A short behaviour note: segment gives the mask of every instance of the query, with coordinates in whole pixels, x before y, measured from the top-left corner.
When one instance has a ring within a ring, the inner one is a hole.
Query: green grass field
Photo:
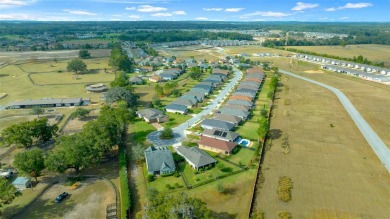
[[[342,57],[352,58],[354,56],[362,55],[371,61],[378,62],[384,62],[388,68],[390,65],[390,46],[386,45],[366,44],[360,45],[347,45],[346,47],[338,46],[290,46],[286,48],[293,48],[301,50],[314,52],[326,54],[335,55]]]
[[[138,143],[142,143],[142,142],[146,141],[146,136],[150,133],[157,130],[156,129],[156,128],[150,124],[139,118],[136,118],[135,121],[130,124],[128,129],[128,133],[130,133],[134,141]]]

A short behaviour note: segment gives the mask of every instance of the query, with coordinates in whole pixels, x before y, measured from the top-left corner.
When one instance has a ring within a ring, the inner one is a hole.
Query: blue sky
[[[0,20],[27,20],[50,21],[111,21],[120,20],[124,21],[141,20],[167,20],[171,21],[182,20],[217,21],[309,21],[332,22],[344,22],[369,21],[390,22],[390,0],[297,0],[299,1],[291,0],[0,0]]]

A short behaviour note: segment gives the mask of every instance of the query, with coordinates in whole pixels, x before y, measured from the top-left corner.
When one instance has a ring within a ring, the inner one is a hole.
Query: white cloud
[[[195,18],[195,20],[208,20],[208,18],[204,17],[199,17]]]
[[[247,18],[255,16],[270,17],[283,17],[290,16],[291,14],[280,12],[264,11],[255,11],[257,12],[242,15],[240,18]]]
[[[152,14],[151,16],[158,17],[169,17],[173,15],[170,13],[154,13],[156,14]]]
[[[244,9],[245,8],[227,8],[223,11],[228,12],[238,12]]]
[[[221,11],[225,9],[221,8],[203,8],[203,10],[208,11]]]
[[[348,3],[343,6],[337,7],[338,8],[333,7],[329,8],[326,8],[325,11],[333,11],[345,9],[357,9],[369,7],[374,5],[370,3]]]
[[[172,14],[177,15],[186,15],[186,12],[184,11],[173,11]]]
[[[350,18],[348,17],[341,17],[338,19],[342,20],[346,20]]]
[[[167,9],[168,8],[160,7],[156,7],[149,5],[141,5],[140,7],[139,5],[138,11],[141,12],[157,12],[166,11]]]
[[[121,19],[116,18],[112,18],[109,20],[114,21],[121,21]]]
[[[81,15],[94,16],[98,14],[82,10],[74,10],[64,9],[63,11],[70,13],[70,14]]]
[[[290,10],[297,11],[302,11],[302,10],[314,8],[319,6],[319,4],[305,3],[301,2],[297,2],[295,7],[294,7]]]
[[[31,4],[35,2],[35,0],[28,1],[24,0],[0,0],[0,9],[4,9],[8,8],[17,7],[26,6]]]
[[[127,17],[130,17],[128,18],[135,19],[140,19],[141,17],[137,15],[131,15]]]
[[[125,10],[135,10],[137,8],[135,7],[126,7]]]

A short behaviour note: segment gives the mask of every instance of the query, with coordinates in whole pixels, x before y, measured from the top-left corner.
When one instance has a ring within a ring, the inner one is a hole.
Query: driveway
[[[172,129],[174,133],[174,138],[169,140],[163,140],[159,139],[160,131],[156,131],[151,133],[147,136],[147,140],[154,145],[158,147],[161,147],[175,145],[173,146],[180,144],[185,137],[184,133],[186,129],[198,123],[202,119],[209,114],[212,113],[214,109],[218,108],[225,98],[227,98],[230,93],[234,87],[242,77],[242,72],[235,68],[233,70],[234,74],[234,78],[232,78],[228,84],[225,84],[225,86],[216,97],[212,100],[210,104],[205,107],[203,111],[195,115],[190,119],[176,127]]]
[[[314,84],[318,85],[327,89],[333,92],[338,98],[362,134],[376,154],[389,173],[390,171],[390,151],[388,148],[378,136],[375,132],[365,120],[354,106],[346,96],[339,90],[335,88],[320,82],[303,77],[283,70],[279,70],[279,72]]]

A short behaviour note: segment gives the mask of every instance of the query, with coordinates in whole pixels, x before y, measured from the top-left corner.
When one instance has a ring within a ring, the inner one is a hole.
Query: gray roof
[[[188,107],[188,106],[190,107],[194,106],[197,102],[198,101],[188,99],[186,98],[179,98],[177,99],[171,103],[173,104],[184,105]]]
[[[206,95],[202,92],[188,92],[183,95],[184,96],[193,96],[197,98],[199,100],[203,99],[205,96]]]
[[[226,104],[228,105],[224,105],[224,108],[229,108],[238,109],[246,111],[248,111],[252,108],[250,106],[238,105]]]
[[[257,92],[255,90],[246,88],[240,88],[235,91],[237,92],[243,92],[256,94]]]
[[[199,92],[206,93],[210,93],[211,89],[209,89],[198,87],[194,87],[188,92]]]
[[[194,88],[201,88],[205,90],[210,90],[214,87],[212,85],[202,84],[196,84],[198,85],[194,86]]]
[[[17,101],[13,101],[6,105],[6,106],[25,105],[42,105],[53,104],[72,103],[78,104],[84,99],[80,98],[45,98],[43,99],[24,100]]]
[[[178,153],[179,154],[183,156],[186,160],[188,160],[198,168],[198,167],[202,167],[207,165],[212,164],[217,162],[217,160],[216,160],[205,152],[197,147],[192,147],[180,146],[176,148],[176,149]]]
[[[225,121],[230,123],[237,124],[241,122],[242,120],[243,119],[237,116],[217,113],[214,114],[214,119],[222,121]]]
[[[147,165],[148,172],[154,172],[159,171],[157,172],[164,171],[168,171],[173,172],[175,169],[175,165],[171,151],[168,149],[163,147],[158,149],[152,146],[151,146],[144,151]]]
[[[239,136],[237,133],[230,131],[221,130],[217,129],[206,129],[205,131],[204,129],[203,135],[213,138],[214,138],[226,141],[233,141]]]
[[[181,99],[185,99],[191,101],[195,103],[199,102],[199,101],[196,96],[188,95],[184,95],[179,98]]]
[[[252,90],[256,92],[256,94],[259,89],[259,87],[257,86],[249,85],[241,84],[243,85],[239,84],[237,87],[237,90],[240,90],[244,88],[245,89]]]
[[[160,110],[152,108],[148,108],[146,109],[142,109],[144,110],[137,111],[137,114],[141,116],[142,117],[147,118],[149,120],[155,118],[161,118],[165,116],[163,112]]]
[[[141,77],[135,76],[131,78],[130,77],[129,82],[134,83],[142,83],[143,81],[143,79]]]
[[[223,121],[212,119],[206,119],[201,122],[201,126],[207,126],[213,128],[215,128],[225,130],[230,130],[234,128],[236,126],[232,123],[228,123],[230,122]]]
[[[165,107],[165,109],[169,109],[182,112],[187,112],[188,110],[188,109],[185,105],[181,105],[172,103],[170,104]]]
[[[249,112],[247,111],[242,110],[238,109],[223,107],[224,108],[220,109],[221,114],[231,115],[238,116],[242,118],[247,118],[249,114]]]
[[[232,105],[242,105],[252,107],[253,103],[248,101],[242,100],[230,100],[225,104]]]

